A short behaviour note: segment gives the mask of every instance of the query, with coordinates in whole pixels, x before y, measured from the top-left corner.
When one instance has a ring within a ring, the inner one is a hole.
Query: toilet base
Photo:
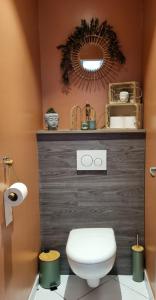
[[[100,282],[100,279],[88,279],[87,282],[89,287],[94,288],[98,287]]]

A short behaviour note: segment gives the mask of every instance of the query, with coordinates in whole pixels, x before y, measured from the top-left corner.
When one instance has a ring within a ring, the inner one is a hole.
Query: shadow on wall
[[[156,213],[155,190],[155,180],[150,176],[149,171],[150,167],[155,164],[156,135],[156,100],[155,102],[156,94],[155,84],[156,72],[156,8],[156,0],[145,0],[144,3],[144,9],[145,13],[144,18],[144,61],[143,70],[144,92],[144,119],[146,131],[146,161],[145,188],[145,233],[146,255],[146,267],[148,275],[154,293],[156,296],[156,267],[155,269],[156,261],[156,237],[155,232],[156,224],[155,211]]]
[[[150,20],[148,20],[148,24],[146,27],[146,18],[144,23],[145,31],[144,48],[144,69],[143,76],[145,80],[144,85],[144,89],[146,93],[146,80],[148,77],[148,72],[152,71],[151,70],[151,67],[153,67],[156,65],[152,63],[155,56],[155,51],[153,54],[154,48],[155,39],[156,33],[156,23],[155,14],[156,4],[154,9],[153,7],[153,16],[150,16]],[[154,58],[153,56],[154,54]]]
[[[9,227],[8,225],[7,229],[4,221],[3,224],[1,226],[2,238],[1,236],[2,240],[1,242],[3,246],[4,260],[4,278],[5,289],[6,291],[9,286],[12,278],[12,240],[11,240],[13,229],[13,222]]]
[[[15,11],[19,14],[17,16],[19,20],[21,30],[23,31],[21,37],[25,39],[25,43],[28,50],[28,54],[29,54],[32,67],[34,71],[34,74],[41,74],[40,65],[38,62],[39,58],[39,36],[38,40],[35,44],[34,36],[38,36],[38,18],[36,16],[36,12],[38,8],[38,2],[37,0],[29,1],[23,1],[17,0],[12,2],[15,7]],[[36,18],[36,22],[30,18],[31,19],[28,19],[27,14],[31,9],[31,15],[32,13]],[[38,76],[38,78],[35,77],[37,82],[38,86],[41,86],[41,76]],[[36,52],[38,52],[38,54],[36,57]],[[36,26],[33,26],[35,22]],[[33,8],[34,12],[32,12]],[[32,4],[33,1],[33,6]]]
[[[30,191],[28,200],[23,206],[15,211],[15,221],[13,226],[5,227],[3,219],[4,215],[3,200],[3,191],[0,189],[0,240],[0,299],[6,300],[15,299],[27,300],[35,277],[37,269],[37,257],[40,246],[39,235],[39,215],[38,192],[38,170],[35,133],[42,123],[42,113],[41,98],[39,49],[38,40],[37,0],[11,0],[7,0],[2,3],[0,12],[1,22],[0,28],[1,36],[1,43],[0,52],[1,60],[0,64],[3,71],[0,82],[1,105],[0,126],[0,136],[1,140],[0,147],[1,155],[10,155],[15,162],[16,177],[10,174],[9,185],[15,181],[17,176],[24,182],[28,185]],[[2,168],[0,168],[0,181],[3,182],[1,175]],[[9,122],[5,122],[8,117]]]

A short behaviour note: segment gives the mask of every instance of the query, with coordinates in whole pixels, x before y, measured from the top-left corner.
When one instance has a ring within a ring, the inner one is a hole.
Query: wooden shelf
[[[108,140],[124,140],[128,139],[132,140],[137,139],[145,139],[145,130],[143,129],[101,129],[97,130],[39,130],[37,133],[37,138],[38,142],[48,141],[46,142],[55,141],[87,141]]]
[[[66,129],[58,130],[41,130],[37,131],[37,135],[47,134],[50,135],[70,134],[83,134],[81,135],[88,134],[104,134],[121,133],[145,133],[145,129],[125,129],[107,128],[103,128],[105,129],[89,130],[70,130]]]

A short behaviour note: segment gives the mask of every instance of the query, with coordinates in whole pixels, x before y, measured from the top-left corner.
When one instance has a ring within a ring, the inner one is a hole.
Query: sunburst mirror
[[[81,20],[81,25],[75,28],[75,30],[72,35],[68,37],[66,44],[56,47],[61,50],[62,54],[61,64],[60,65],[62,73],[62,80],[65,87],[69,88],[72,83],[82,88],[90,89],[90,90],[98,88],[102,85],[105,89],[107,83],[113,81],[119,70],[119,65],[125,64],[125,57],[120,48],[119,42],[116,34],[111,26],[105,21],[100,24],[98,19],[93,18],[88,24],[85,20]]]

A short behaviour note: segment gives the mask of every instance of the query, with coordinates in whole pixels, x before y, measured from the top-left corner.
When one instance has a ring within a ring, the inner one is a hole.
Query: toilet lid
[[[109,259],[115,255],[116,251],[116,244],[114,232],[112,228],[84,228],[80,229],[74,229],[70,232],[67,243],[66,250],[67,256],[71,259],[80,263],[96,263],[104,261]]]

